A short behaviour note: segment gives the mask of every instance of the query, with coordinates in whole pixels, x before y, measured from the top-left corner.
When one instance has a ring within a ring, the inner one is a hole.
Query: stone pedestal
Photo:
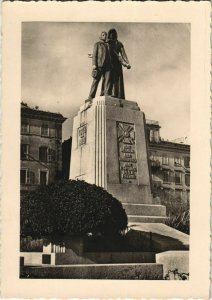
[[[70,173],[70,178],[75,179],[84,180],[89,183],[98,185],[104,188],[121,202],[126,208],[128,216],[130,221],[138,221],[134,216],[141,218],[138,220],[147,222],[146,216],[150,222],[164,221],[165,213],[165,207],[158,205],[153,205],[150,184],[150,176],[148,162],[147,147],[145,131],[145,116],[138,106],[136,102],[107,97],[102,97],[94,98],[92,103],[83,105],[74,120],[72,142],[72,147]],[[154,216],[155,220],[150,218]]]

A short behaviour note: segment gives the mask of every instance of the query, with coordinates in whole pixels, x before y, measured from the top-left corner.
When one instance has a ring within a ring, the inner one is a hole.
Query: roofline
[[[165,150],[175,152],[185,152],[189,154],[190,154],[190,145],[186,144],[181,144],[172,142],[162,141],[158,143],[155,143],[149,142],[148,145],[149,150]]]
[[[39,110],[30,108],[31,107],[21,107],[21,116],[24,117],[28,117],[36,119],[38,118],[42,120],[42,119],[49,120],[47,119],[51,120],[53,119],[59,121],[63,123],[67,118],[62,115],[63,114]]]

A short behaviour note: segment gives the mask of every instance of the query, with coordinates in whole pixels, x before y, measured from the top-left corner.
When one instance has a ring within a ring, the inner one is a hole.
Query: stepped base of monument
[[[162,223],[146,222],[133,222],[129,221],[128,226],[129,231],[128,231],[126,236],[130,245],[136,248],[140,249],[140,251],[152,251],[157,253],[165,251],[176,250],[189,250],[189,235],[188,235]]]
[[[21,273],[20,278],[39,278],[72,279],[114,279],[121,280],[119,279],[134,280],[163,280],[163,265],[154,263],[135,263],[131,264],[125,263],[127,264],[101,264],[79,265],[52,266],[28,267],[23,267]]]
[[[161,216],[165,217],[166,215],[166,207],[162,205],[144,204],[136,204],[126,203],[122,203],[123,206],[127,214],[132,215],[137,214],[135,215],[150,216]]]
[[[162,205],[144,204],[143,204],[142,204],[122,203],[124,210],[125,208],[126,213],[128,216],[128,221],[131,222],[150,223],[164,223],[166,219],[166,207]]]
[[[131,222],[149,223],[165,223],[166,217],[156,216],[150,216],[134,215],[128,215],[128,221]]]

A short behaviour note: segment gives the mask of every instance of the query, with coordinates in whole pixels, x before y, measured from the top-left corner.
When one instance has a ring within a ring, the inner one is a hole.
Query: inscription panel
[[[135,132],[135,128],[134,124],[121,122],[117,122],[117,131],[118,147],[119,161],[120,179],[121,183],[128,183],[137,184],[137,166],[136,149]]]
[[[87,127],[88,126],[84,125],[78,128],[78,146],[82,146],[82,145],[86,144],[87,134]]]

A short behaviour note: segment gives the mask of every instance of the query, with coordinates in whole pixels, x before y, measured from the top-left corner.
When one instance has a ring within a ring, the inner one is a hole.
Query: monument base
[[[92,103],[85,103],[81,108],[74,120],[72,140],[72,148],[70,172],[70,178],[77,180],[84,180],[89,183],[95,184],[104,188],[122,203],[128,215],[129,221],[142,222],[163,222],[166,216],[166,210],[164,206],[158,205],[153,205],[150,182],[150,173],[148,159],[147,143],[145,125],[145,115],[134,101],[123,100],[107,96],[104,96],[93,99]]]

